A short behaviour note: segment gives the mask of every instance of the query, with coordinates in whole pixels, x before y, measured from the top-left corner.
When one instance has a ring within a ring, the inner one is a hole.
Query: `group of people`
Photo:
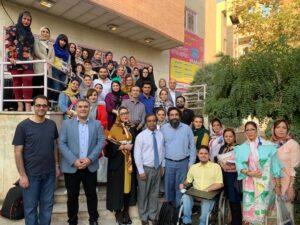
[[[284,198],[288,210],[293,215],[292,203],[295,197],[295,169],[300,163],[300,149],[298,143],[290,136],[288,123],[284,120],[279,120],[274,123],[272,141],[266,141],[259,136],[257,124],[251,121],[245,124],[246,142],[237,146],[234,129],[228,128],[224,129],[220,119],[212,119],[209,131],[204,127],[204,120],[202,116],[195,116],[192,110],[186,108],[185,99],[176,89],[176,81],[171,79],[168,88],[166,80],[160,79],[158,89],[155,84],[152,65],[141,69],[134,66],[135,57],[130,57],[130,62],[123,56],[119,65],[113,60],[111,51],[105,54],[105,63],[101,62],[101,52],[97,51],[91,61],[88,61],[88,52],[82,51],[73,43],[69,44],[66,35],[59,35],[53,47],[49,43],[50,29],[41,28],[41,42],[35,42],[30,30],[31,17],[29,11],[21,14],[17,25],[9,29],[7,40],[12,41],[10,50],[11,72],[18,74],[34,73],[30,64],[14,65],[15,60],[27,60],[33,55],[32,48],[37,44],[46,49],[46,53],[54,56],[54,65],[59,62],[62,67],[69,63],[75,72],[69,78],[64,71],[53,67],[51,73],[54,78],[63,82],[69,79],[67,89],[53,85],[53,89],[59,91],[58,106],[65,116],[59,136],[55,123],[44,116],[49,108],[49,100],[46,96],[38,95],[33,99],[34,116],[23,121],[17,126],[13,142],[17,167],[20,175],[19,183],[23,190],[25,221],[26,225],[39,224],[50,224],[53,205],[56,177],[63,173],[67,192],[68,224],[73,225],[78,224],[78,200],[81,182],[86,194],[90,224],[94,225],[98,224],[97,176],[105,177],[107,192],[107,209],[114,212],[116,220],[119,224],[132,224],[129,207],[137,204],[142,225],[157,224],[159,193],[163,194],[166,201],[173,202],[178,208],[182,203],[184,207],[183,224],[191,224],[193,198],[181,192],[185,185],[192,184],[195,189],[208,192],[219,190],[223,188],[230,204],[233,225],[242,224],[242,220],[249,224],[262,224],[274,202],[275,194]],[[200,225],[206,224],[207,216],[215,205],[215,200],[201,199]],[[27,89],[15,97],[30,99],[32,93]],[[29,78],[12,78],[24,83],[29,82]],[[105,157],[107,164],[98,170]],[[30,110],[29,103],[25,102],[26,110]],[[21,103],[18,109],[23,110]]]

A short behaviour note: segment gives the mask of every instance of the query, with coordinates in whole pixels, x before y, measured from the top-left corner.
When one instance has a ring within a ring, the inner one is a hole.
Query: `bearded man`
[[[178,208],[179,206],[182,195],[180,191],[179,186],[185,179],[188,171],[189,166],[194,165],[196,158],[196,151],[193,132],[189,126],[181,122],[180,123],[181,116],[181,112],[178,108],[174,107],[170,107],[167,114],[168,114],[169,123],[162,126],[161,131],[164,137],[165,157],[165,196],[167,201],[175,203]]]

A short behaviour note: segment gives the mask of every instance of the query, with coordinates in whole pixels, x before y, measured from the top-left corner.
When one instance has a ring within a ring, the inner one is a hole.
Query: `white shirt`
[[[143,174],[144,170],[143,166],[154,167],[154,153],[153,138],[152,131],[148,129],[145,129],[136,137],[134,151],[134,157],[135,161],[139,174]],[[154,130],[158,148],[159,161],[159,164],[164,166],[165,149],[164,148],[164,139],[162,133],[158,130]]]
[[[169,92],[172,99],[173,105],[176,106],[176,96],[175,91],[174,91],[170,89],[169,88]]]
[[[111,92],[111,83],[112,83],[110,79],[106,78],[108,79],[103,80],[101,79],[95,79],[93,82],[93,86],[95,86],[95,85],[100,83],[102,85],[103,89],[102,93],[101,94],[101,99],[103,99],[104,100],[107,94]]]

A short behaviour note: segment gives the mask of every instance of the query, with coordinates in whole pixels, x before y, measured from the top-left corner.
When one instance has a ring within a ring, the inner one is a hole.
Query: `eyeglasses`
[[[47,108],[49,106],[45,104],[36,104],[35,107],[40,108]]]

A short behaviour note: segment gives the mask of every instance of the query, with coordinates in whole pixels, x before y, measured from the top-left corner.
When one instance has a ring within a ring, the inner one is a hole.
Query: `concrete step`
[[[61,188],[57,188],[54,195],[54,202],[57,203],[66,203],[67,201],[67,191],[65,187],[59,187]],[[97,188],[98,192],[97,193],[98,197],[98,201],[105,201],[106,199],[106,187],[102,186],[98,187]],[[83,188],[80,189],[79,202],[83,203],[87,201],[86,200],[85,194]]]
[[[52,219],[53,222],[66,222],[68,217],[67,214],[67,204],[65,203],[56,203],[53,208]],[[100,216],[100,220],[105,219],[103,220],[115,221],[115,218],[113,213],[106,209],[106,202],[104,201],[98,201],[98,211]],[[80,203],[79,206],[78,220],[84,221],[88,219],[89,218],[88,214],[87,205],[86,203]],[[130,207],[130,211],[129,212],[132,219],[139,220],[138,210],[136,206],[132,207]]]

